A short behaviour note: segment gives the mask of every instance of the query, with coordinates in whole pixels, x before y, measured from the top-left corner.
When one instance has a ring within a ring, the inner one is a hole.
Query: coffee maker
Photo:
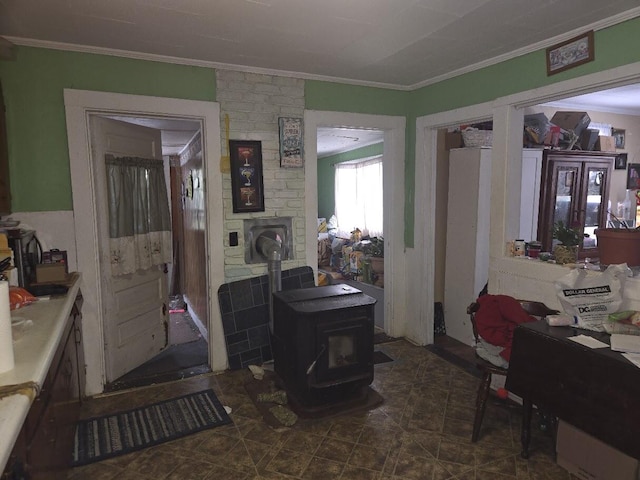
[[[18,285],[26,289],[35,279],[35,265],[40,263],[41,247],[34,230],[28,230],[16,228],[14,229],[7,229],[6,232],[8,243],[13,252],[14,258],[14,263],[17,273]]]

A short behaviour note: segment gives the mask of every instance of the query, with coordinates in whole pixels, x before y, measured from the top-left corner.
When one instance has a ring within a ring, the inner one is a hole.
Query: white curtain
[[[113,275],[123,275],[133,273],[140,269],[148,269],[155,265],[172,262],[171,222],[163,164],[162,160],[127,157],[116,158],[110,155],[105,155],[106,165],[109,212],[109,226],[111,269]]]
[[[381,156],[376,158],[356,163],[344,163],[336,165],[335,186],[335,212],[338,222],[339,236],[346,236],[356,228],[360,229],[364,235],[383,237],[383,165]]]

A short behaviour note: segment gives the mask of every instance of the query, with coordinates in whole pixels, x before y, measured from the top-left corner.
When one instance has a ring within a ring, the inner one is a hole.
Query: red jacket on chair
[[[504,295],[492,295],[488,294],[479,297],[477,300],[479,308],[475,315],[476,326],[480,337],[491,344],[505,348],[500,354],[505,360],[509,361],[510,357],[513,332],[516,326],[521,323],[536,321],[536,318],[530,315],[526,312],[515,298]]]

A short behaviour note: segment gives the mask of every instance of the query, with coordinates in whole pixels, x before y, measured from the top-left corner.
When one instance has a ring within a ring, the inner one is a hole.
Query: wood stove
[[[275,371],[282,381],[293,408],[300,413],[312,413],[346,402],[356,402],[366,394],[365,388],[373,381],[374,367],[373,355],[374,313],[375,299],[348,285],[341,284],[328,286],[277,292],[273,296],[273,319],[272,346]]]

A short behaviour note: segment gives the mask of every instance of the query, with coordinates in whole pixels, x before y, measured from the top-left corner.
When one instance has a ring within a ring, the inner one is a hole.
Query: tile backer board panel
[[[222,318],[229,365],[229,369],[238,369],[245,368],[252,364],[258,365],[273,359],[270,341],[269,330],[269,309],[268,298],[269,294],[268,275],[223,284],[218,291],[218,297]],[[282,271],[282,290],[286,290],[315,287],[315,279],[312,267],[306,266]]]

